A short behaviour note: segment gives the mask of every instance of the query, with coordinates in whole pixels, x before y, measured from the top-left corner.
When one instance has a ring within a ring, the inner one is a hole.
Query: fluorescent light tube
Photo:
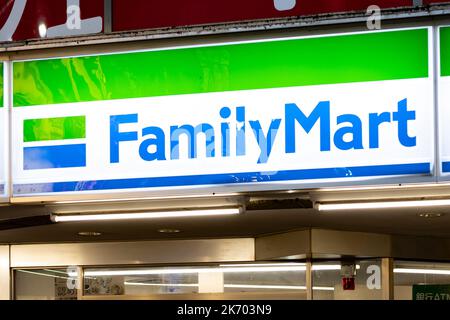
[[[341,265],[312,265],[311,268],[312,271],[337,271],[341,270]]]
[[[315,265],[313,264],[311,268],[312,271],[340,271],[341,269],[341,265],[335,264],[337,265]],[[360,265],[356,265],[356,269],[358,270],[360,269]]]
[[[213,268],[174,268],[154,269],[108,270],[93,270],[84,272],[85,276],[125,276],[148,275],[173,274],[183,274],[206,273],[228,273],[251,272],[280,272],[301,271],[305,271],[307,267],[299,265],[301,266],[283,266],[275,267],[277,266],[263,267],[231,267],[227,268],[223,267]]]
[[[236,215],[242,212],[242,208],[225,208],[221,209],[209,209],[187,210],[182,210],[151,212],[120,213],[96,214],[68,215],[70,214],[58,215],[52,215],[52,220],[55,222],[69,222],[92,221],[124,220],[143,219],[161,218],[182,217],[207,216],[226,215]]]
[[[18,272],[26,273],[36,275],[48,277],[64,279],[68,279],[71,280],[75,278],[69,275],[70,277],[59,276],[55,275],[38,272],[27,270],[19,269]],[[76,274],[75,275],[76,277]]]
[[[224,284],[224,288],[233,288],[252,289],[279,289],[298,290],[306,290],[306,286],[297,286],[277,285],[259,285],[239,284]]]
[[[306,290],[306,286],[300,286],[278,285],[260,285],[238,284],[224,284],[224,288],[260,289],[273,289],[296,290]],[[142,286],[150,286],[173,287],[198,287],[198,284],[177,284],[157,283],[153,283],[131,282],[125,282],[125,285]],[[334,291],[334,287],[313,287],[313,290]]]
[[[148,286],[167,287],[198,287],[198,284],[181,284],[173,283],[175,284],[163,283],[149,283],[135,282],[131,282],[125,281],[124,283],[125,285],[142,286]]]
[[[305,290],[308,288],[305,286],[299,286],[279,285],[257,285],[237,284],[224,284],[225,289],[226,288],[238,288],[259,289],[275,289],[296,290]],[[334,291],[334,287],[313,287],[313,290],[332,291]]]
[[[416,274],[425,274],[444,275],[450,275],[450,269],[444,270],[446,269],[425,269],[407,268],[394,268],[394,273]]]
[[[348,210],[363,209],[372,209],[395,208],[427,207],[440,206],[450,206],[450,199],[440,199],[438,200],[421,200],[399,201],[392,201],[364,202],[359,202],[337,203],[317,203],[316,206],[317,210],[322,211]]]
[[[269,267],[273,266],[277,267],[284,266],[306,266],[306,264],[304,263],[299,263],[290,262],[286,263],[272,263],[248,264],[222,264],[218,266],[221,267],[228,268],[233,267]]]

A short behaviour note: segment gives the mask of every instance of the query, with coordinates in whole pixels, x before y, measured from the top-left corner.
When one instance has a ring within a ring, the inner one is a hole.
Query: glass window
[[[76,272],[74,275],[70,270],[63,268],[48,268],[46,269],[18,269],[14,270],[14,279],[15,283],[14,290],[16,300],[77,300],[76,277]]]
[[[245,264],[223,264],[211,266],[167,267],[111,268],[87,268],[84,273],[85,281],[85,295],[118,295],[141,296],[157,294],[228,293],[251,293],[292,294],[298,299],[306,299],[306,265],[302,263],[257,263]]]
[[[395,261],[394,266],[394,298],[397,300],[450,300],[450,263],[417,262],[403,261]]]
[[[336,261],[316,262],[312,264],[313,299],[320,300],[378,300],[382,299],[381,276],[381,259],[376,259],[372,260],[359,260],[348,262]]]

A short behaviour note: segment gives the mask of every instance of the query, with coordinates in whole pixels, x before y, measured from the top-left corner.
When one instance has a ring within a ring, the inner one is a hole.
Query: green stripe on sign
[[[14,106],[27,106],[103,100],[228,91],[328,84],[428,77],[428,29],[419,29],[334,36],[214,46],[95,56],[20,62],[14,63]]]
[[[24,142],[26,142],[56,140],[75,139],[85,138],[85,116],[76,116],[72,117],[49,118],[41,119],[32,119],[24,120],[24,124],[23,128],[24,132]]]
[[[444,27],[440,28],[440,70],[441,76],[450,76],[450,27]]]

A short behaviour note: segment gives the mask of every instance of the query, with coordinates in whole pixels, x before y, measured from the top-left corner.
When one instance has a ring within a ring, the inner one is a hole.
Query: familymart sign
[[[421,175],[431,175],[434,163],[433,88],[429,54],[430,32],[428,28],[233,43],[94,56],[15,62],[13,66],[14,79],[13,138],[13,164],[14,194],[19,196],[50,193],[81,192],[196,190],[269,190],[289,187],[299,188],[316,184],[340,183]]]

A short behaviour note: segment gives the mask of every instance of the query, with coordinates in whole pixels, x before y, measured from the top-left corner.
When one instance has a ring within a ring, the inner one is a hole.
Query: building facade
[[[91,0],[41,1],[0,1],[1,78],[0,185],[0,299],[346,299],[450,300],[450,135],[446,120],[450,115],[450,97],[447,89],[450,73],[450,5],[444,1],[387,0],[383,1],[320,1],[280,0],[183,2]]]

